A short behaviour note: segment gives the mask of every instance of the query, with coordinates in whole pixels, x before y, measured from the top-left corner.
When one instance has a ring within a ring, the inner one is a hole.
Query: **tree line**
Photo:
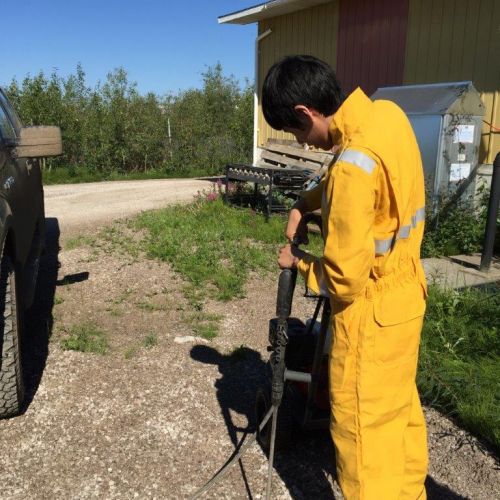
[[[25,125],[57,125],[62,128],[64,155],[50,161],[52,167],[66,167],[77,172],[82,169],[103,174],[145,172],[153,170],[162,171],[167,175],[210,175],[221,172],[228,162],[251,162],[253,133],[253,88],[247,81],[242,87],[233,76],[225,76],[219,63],[202,73],[203,84],[201,89],[192,89],[162,96],[150,92],[142,96],[138,91],[136,83],[130,81],[125,70],[121,67],[108,74],[106,80],[91,87],[87,85],[85,73],[79,64],[76,73],[64,78],[55,73],[47,77],[43,72],[24,78],[20,83],[14,78],[5,90]]]

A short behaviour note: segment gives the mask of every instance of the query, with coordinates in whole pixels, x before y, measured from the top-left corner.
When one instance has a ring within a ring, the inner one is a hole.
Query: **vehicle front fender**
[[[2,197],[0,197],[0,247],[2,250],[4,249],[7,236],[12,227],[12,212],[10,207],[7,201]],[[12,258],[15,263],[16,258],[15,253],[15,242],[13,238],[9,241],[9,245],[13,245],[9,249]]]

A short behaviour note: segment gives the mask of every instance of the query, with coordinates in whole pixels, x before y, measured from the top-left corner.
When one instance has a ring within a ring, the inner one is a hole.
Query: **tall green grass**
[[[194,286],[204,290],[212,297],[224,301],[243,296],[245,284],[251,271],[263,271],[277,270],[277,253],[280,246],[285,243],[284,232],[285,218],[281,216],[273,216],[268,221],[260,214],[248,209],[240,209],[224,205],[219,198],[212,201],[199,200],[192,205],[171,207],[158,211],[143,214],[138,220],[138,227],[148,230],[147,252],[150,256],[167,261]]]
[[[500,286],[494,284],[487,289],[444,290],[434,286],[430,287],[426,317],[422,334],[418,379],[418,385],[424,400],[441,411],[453,417],[466,428],[484,439],[498,451],[500,450],[500,305]]]

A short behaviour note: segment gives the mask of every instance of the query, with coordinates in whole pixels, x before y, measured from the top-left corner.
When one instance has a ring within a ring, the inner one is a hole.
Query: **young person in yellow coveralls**
[[[346,500],[426,499],[424,483],[428,466],[426,426],[415,382],[419,344],[427,292],[424,272],[420,260],[420,247],[424,229],[425,203],[423,171],[419,149],[409,121],[400,108],[388,101],[371,101],[359,87],[345,99],[332,69],[325,63],[310,56],[286,57],[272,67],[265,78],[262,94],[262,105],[265,118],[273,128],[294,134],[298,142],[327,150],[337,150],[338,157],[316,188],[306,192],[290,211],[286,234],[291,243],[296,237],[304,238],[303,214],[321,208],[324,244],[323,256],[317,258],[289,244],[280,250],[278,264],[283,268],[297,267],[311,291],[328,294],[332,308],[333,339],[329,363],[331,411],[331,433],[335,447],[338,480]]]

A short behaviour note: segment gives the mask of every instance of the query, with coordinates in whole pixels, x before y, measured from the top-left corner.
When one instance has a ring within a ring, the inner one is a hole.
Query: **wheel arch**
[[[16,247],[15,236],[12,221],[12,212],[8,203],[4,198],[0,198],[0,248],[3,252],[7,252],[15,264],[17,262]]]

